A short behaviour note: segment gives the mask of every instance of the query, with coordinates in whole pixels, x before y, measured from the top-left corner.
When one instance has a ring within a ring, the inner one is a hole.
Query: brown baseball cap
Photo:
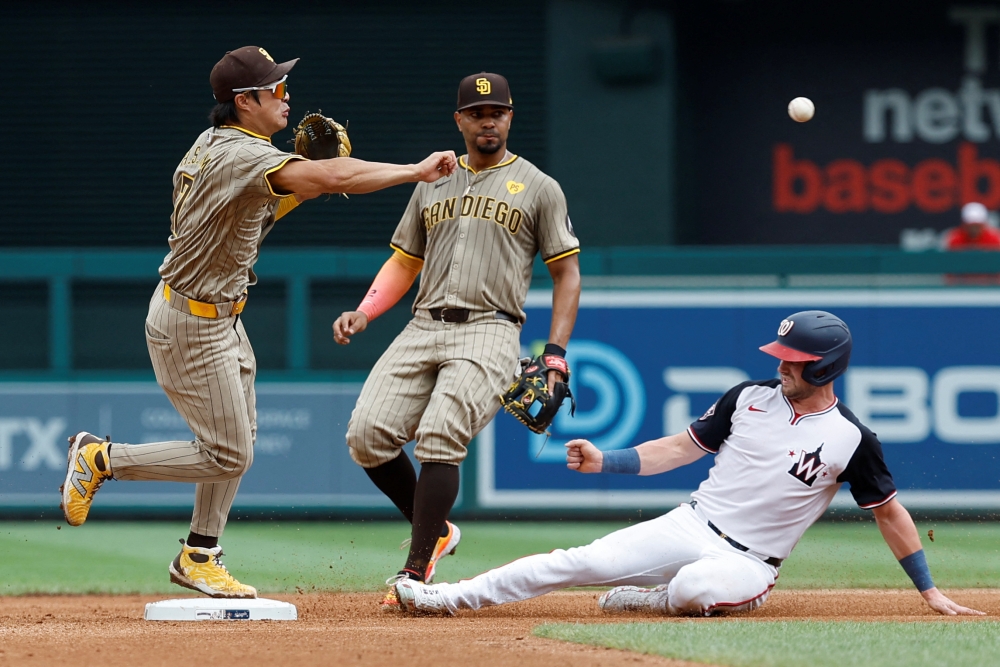
[[[460,111],[474,106],[491,105],[513,108],[508,81],[501,75],[493,73],[482,72],[465,77],[460,83],[458,93],[457,110]]]
[[[254,46],[247,46],[228,52],[213,68],[209,77],[215,99],[219,102],[230,102],[236,95],[232,89],[247,88],[272,83],[279,80],[289,72],[299,60],[298,58],[283,63],[277,64],[264,48]]]

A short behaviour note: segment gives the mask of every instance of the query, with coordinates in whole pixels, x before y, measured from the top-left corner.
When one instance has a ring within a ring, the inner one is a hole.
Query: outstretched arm
[[[409,182],[433,182],[442,177],[451,175],[458,165],[453,150],[433,153],[418,164],[404,165],[370,162],[347,157],[322,160],[290,160],[279,169],[267,176],[274,192],[295,193],[311,196],[328,193],[364,194]]]
[[[944,615],[983,615],[983,612],[961,606],[951,600],[938,590],[934,585],[927,567],[917,529],[909,512],[894,498],[885,504],[873,509],[875,519],[884,539],[894,555],[911,577],[924,599],[931,608]]]
[[[657,474],[678,468],[700,459],[706,452],[697,446],[686,431],[682,433],[646,442],[630,450],[614,450],[610,452],[602,452],[587,440],[579,439],[566,443],[567,451],[567,467],[582,473],[615,472],[628,472],[645,476]],[[628,460],[619,462],[615,460],[608,470],[606,459],[617,459],[622,456],[634,458],[637,454],[638,466],[631,465]]]

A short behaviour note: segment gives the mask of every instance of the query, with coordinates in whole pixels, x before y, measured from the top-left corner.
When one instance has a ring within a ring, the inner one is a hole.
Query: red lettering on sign
[[[878,160],[867,167],[857,160],[837,159],[823,167],[807,159],[797,159],[790,144],[776,144],[773,149],[772,180],[772,203],[774,211],[789,213],[810,213],[822,208],[832,213],[864,212],[871,210],[881,213],[900,213],[912,205],[925,213],[941,213],[971,201],[979,201],[992,210],[1000,207],[1000,161],[988,158],[979,158],[976,144],[964,142],[958,147],[957,166],[938,158],[926,159],[911,167],[899,160],[890,158]]]
[[[900,160],[892,159],[884,159],[873,163],[870,170],[871,188],[871,205],[873,210],[882,213],[898,213],[909,207],[912,200],[909,181],[910,173],[909,167]]]
[[[868,207],[868,202],[865,167],[860,163],[854,160],[842,159],[831,163],[826,167],[827,186],[824,199],[825,206],[830,212],[839,213],[854,211],[865,211]]]
[[[961,144],[958,150],[958,161],[961,184],[961,198],[963,202],[978,201],[991,210],[1000,207],[1000,163],[996,160],[985,158],[981,160],[977,159],[977,148],[974,144],[965,142]],[[979,186],[981,180],[985,180],[986,190],[981,190]]]
[[[807,160],[794,160],[791,146],[784,144],[777,144],[773,150],[774,168],[773,193],[774,209],[780,212],[790,212],[807,213],[815,210],[821,200],[823,185],[819,168],[813,163]]]

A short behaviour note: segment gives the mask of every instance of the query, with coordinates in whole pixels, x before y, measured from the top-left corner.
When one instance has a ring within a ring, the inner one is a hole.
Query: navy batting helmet
[[[808,384],[820,386],[830,383],[845,372],[848,366],[852,347],[852,339],[848,327],[842,320],[828,312],[815,310],[796,313],[783,320],[778,328],[778,339],[758,349],[782,360],[792,362],[809,362],[803,368],[802,377]]]

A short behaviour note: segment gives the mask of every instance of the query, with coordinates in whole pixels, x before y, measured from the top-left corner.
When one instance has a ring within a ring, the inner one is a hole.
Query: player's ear
[[[461,114],[459,111],[455,111],[457,112],[454,112],[454,118],[458,129],[461,133]]]

